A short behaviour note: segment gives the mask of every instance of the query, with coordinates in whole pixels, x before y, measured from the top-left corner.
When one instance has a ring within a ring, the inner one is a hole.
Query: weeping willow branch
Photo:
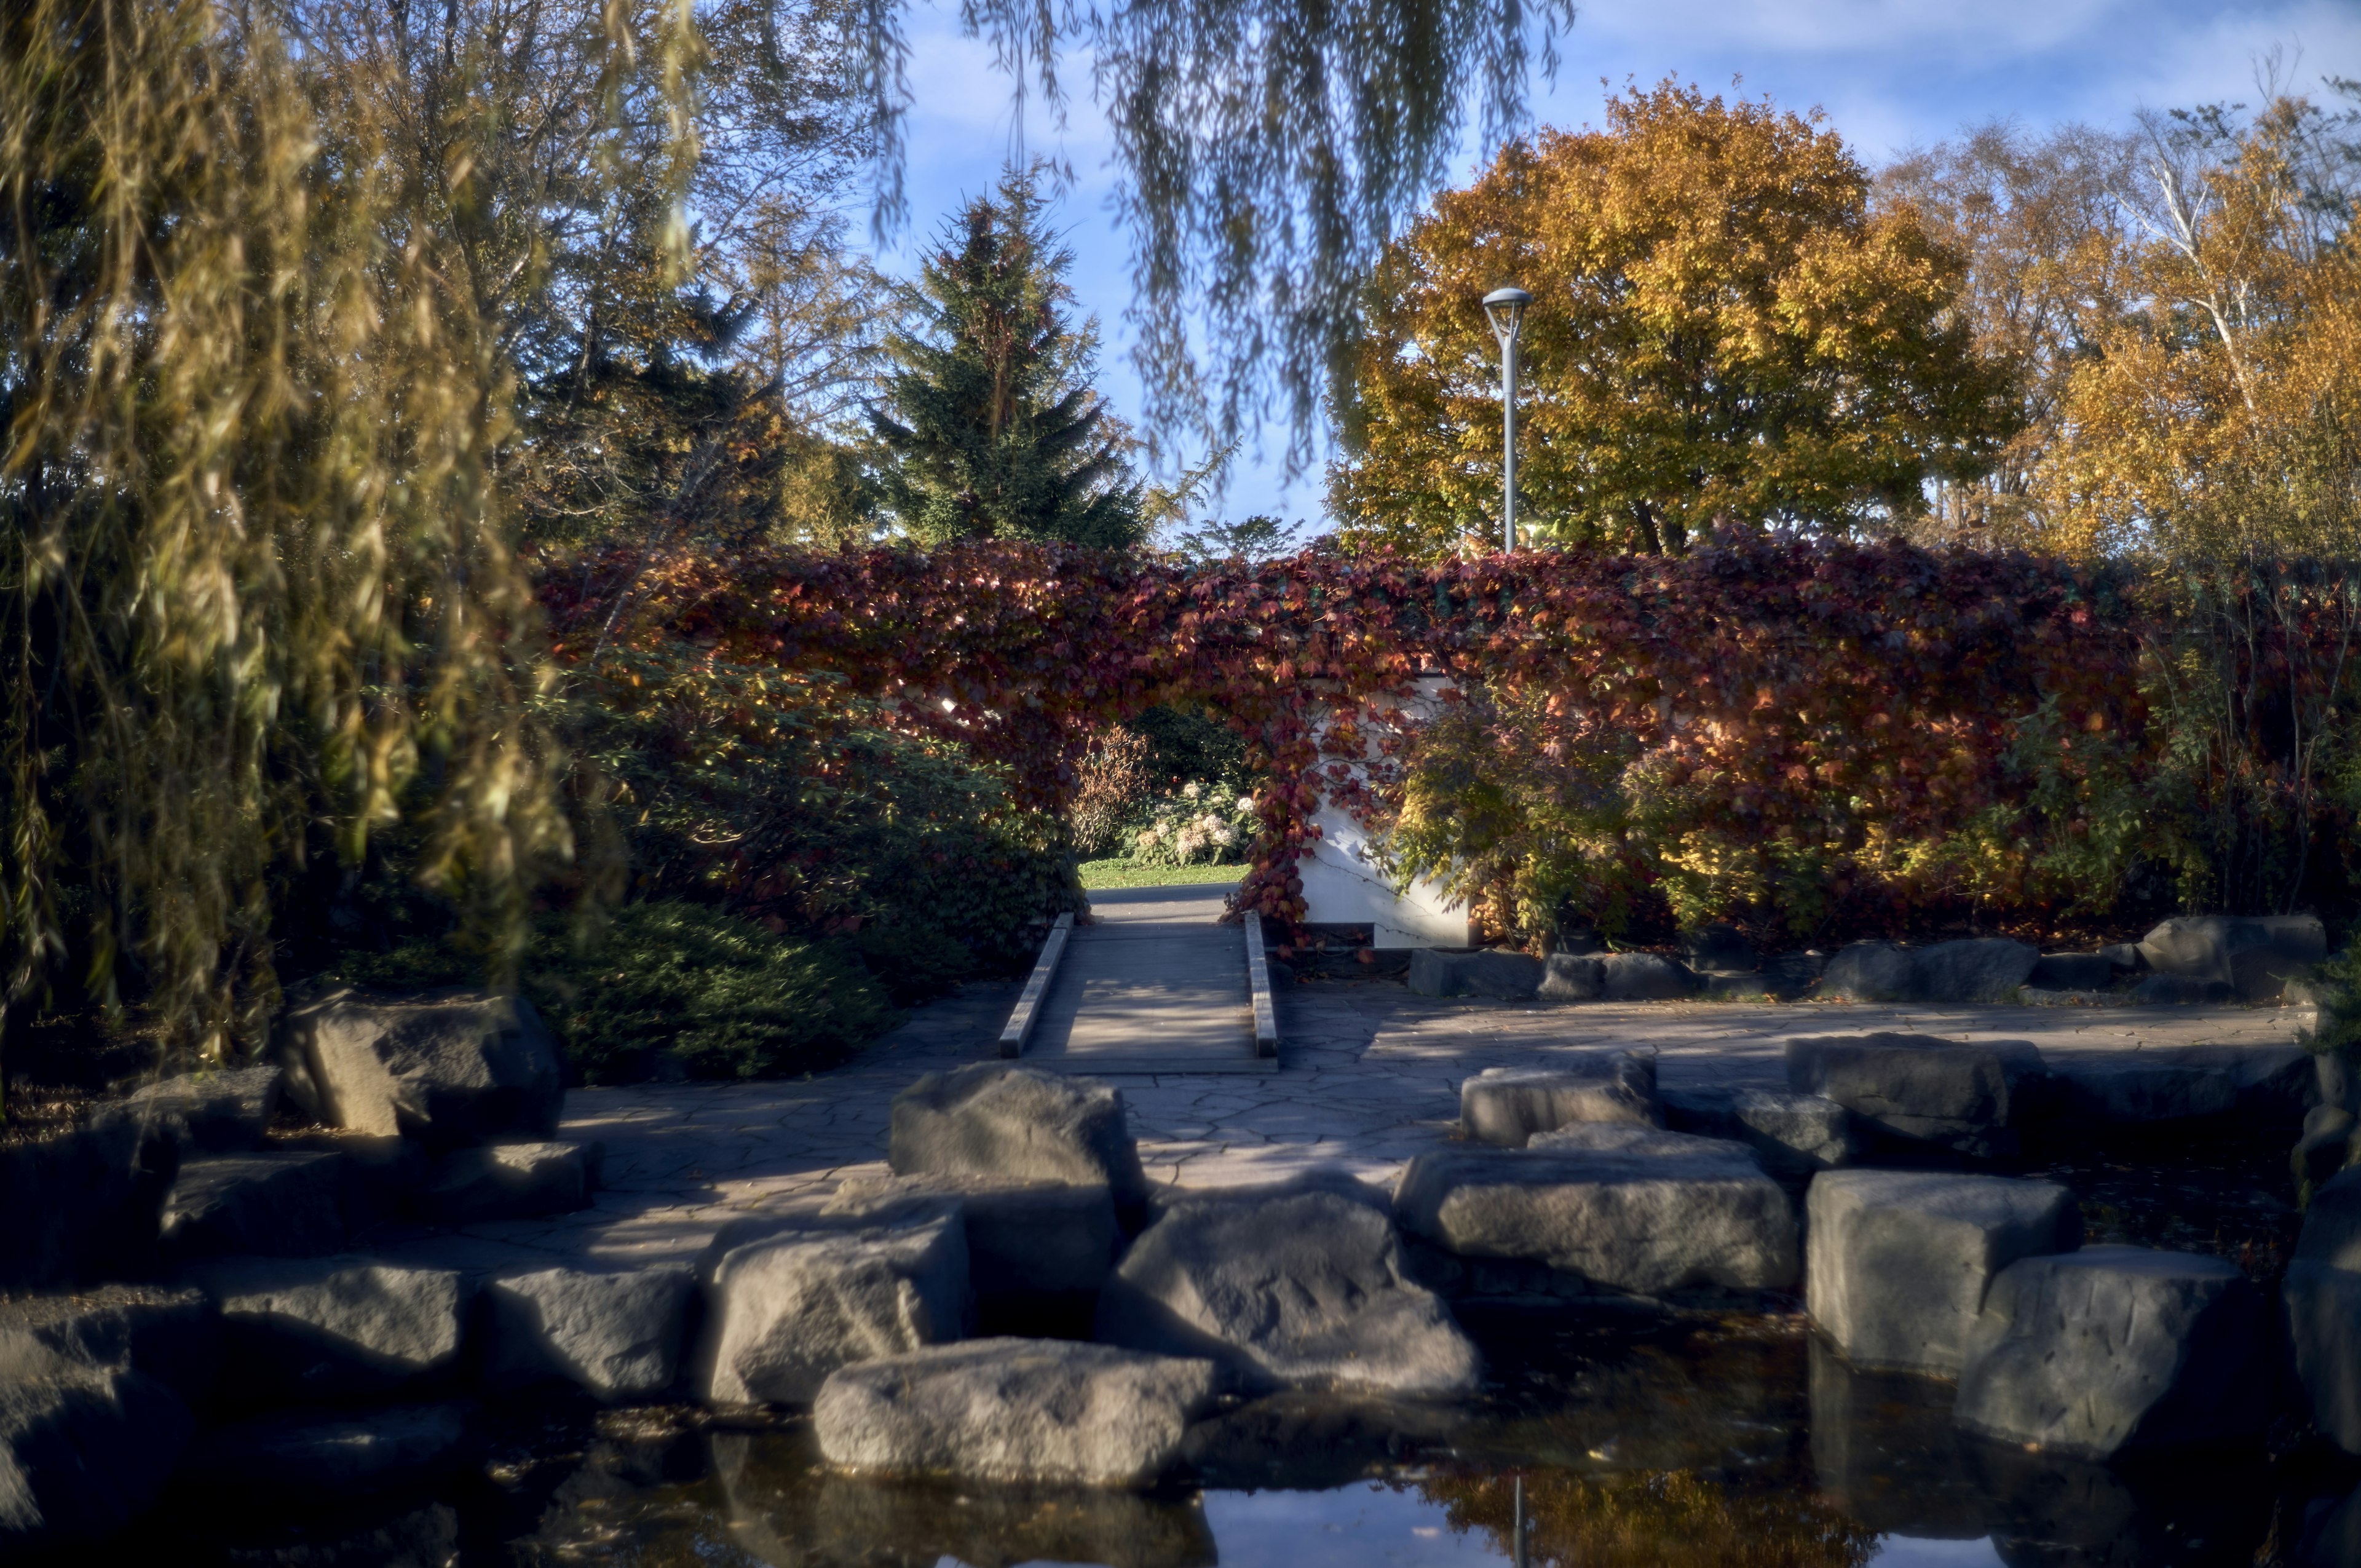
[[[0,855],[0,1021],[58,994],[147,1003],[177,1039],[218,1058],[256,1035],[277,1001],[274,924],[280,889],[322,857],[357,867],[376,833],[406,819],[425,829],[415,875],[456,898],[495,950],[517,933],[533,886],[572,854],[558,748],[533,716],[545,674],[533,597],[511,546],[490,467],[509,428],[512,379],[476,287],[466,239],[493,124],[463,50],[424,135],[384,59],[288,51],[262,12],[218,12],[205,0],[24,0],[0,17],[0,769],[7,786]],[[615,69],[678,73],[671,56],[631,64],[628,38],[609,38]]]

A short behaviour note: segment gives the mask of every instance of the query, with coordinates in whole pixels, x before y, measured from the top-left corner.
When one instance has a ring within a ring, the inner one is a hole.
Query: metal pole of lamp
[[[1482,306],[1501,349],[1503,411],[1503,543],[1504,553],[1512,553],[1516,547],[1516,474],[1515,423],[1517,344],[1523,318],[1533,296],[1521,289],[1508,285],[1494,291],[1483,298]]]

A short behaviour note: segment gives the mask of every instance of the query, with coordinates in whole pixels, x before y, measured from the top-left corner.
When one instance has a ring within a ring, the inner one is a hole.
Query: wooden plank
[[[1019,1057],[1040,1015],[1042,1005],[1074,926],[1071,912],[1060,914],[1054,924],[1025,988],[1000,1036],[997,1054],[1005,1059]]]
[[[1251,992],[1256,1055],[1276,1060],[1279,1044],[1275,1017],[1275,1004],[1269,978],[1260,915],[1250,909],[1243,914],[1247,974]]]

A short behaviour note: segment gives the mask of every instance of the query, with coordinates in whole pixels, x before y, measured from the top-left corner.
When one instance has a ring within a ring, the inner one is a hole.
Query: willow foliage
[[[0,742],[5,1003],[38,1004],[59,991],[144,998],[181,1040],[218,1056],[252,1033],[275,1002],[273,913],[294,880],[361,864],[372,835],[401,823],[423,842],[416,874],[455,896],[489,938],[520,930],[528,884],[572,851],[555,749],[533,715],[543,681],[531,588],[507,539],[491,464],[510,428],[511,376],[486,315],[482,236],[496,109],[480,92],[445,94],[423,126],[383,57],[286,46],[266,12],[227,12],[199,0],[24,0],[0,20]],[[610,78],[671,68],[647,59],[594,6],[582,16]]]

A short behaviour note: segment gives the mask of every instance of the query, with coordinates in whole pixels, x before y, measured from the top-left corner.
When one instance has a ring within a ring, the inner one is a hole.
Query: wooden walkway
[[[1101,891],[1093,895],[1090,920],[1053,933],[1000,1041],[999,1053],[1044,1069],[1099,1074],[1268,1073],[1278,1070],[1275,1021],[1257,926],[1220,924],[1225,884]]]

